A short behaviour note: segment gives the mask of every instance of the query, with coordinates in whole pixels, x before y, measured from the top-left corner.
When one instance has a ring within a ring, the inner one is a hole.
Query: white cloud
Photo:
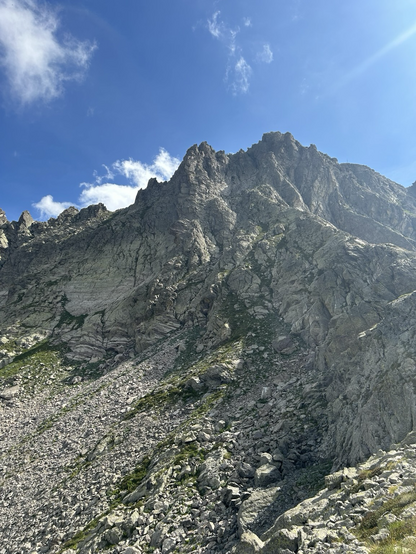
[[[240,93],[247,93],[249,89],[252,70],[251,66],[247,63],[245,59],[241,56],[238,60],[233,66],[228,68],[226,77],[226,81],[229,82],[229,87],[234,96]]]
[[[46,3],[41,3],[37,0],[0,0],[0,63],[7,77],[13,99],[17,100],[22,104],[28,104],[37,101],[48,101],[62,94],[65,83],[70,80],[80,80],[88,67],[92,53],[96,47],[94,43],[87,41],[80,41],[68,34],[61,38],[58,35],[59,21],[56,10]]]
[[[244,26],[249,27],[253,26],[252,25],[252,21],[251,18],[247,17],[245,18],[243,18],[243,20]]]
[[[36,208],[40,211],[40,215],[42,219],[53,217],[57,217],[60,213],[72,205],[68,202],[58,202],[54,201],[52,195],[46,195],[38,202],[31,205]]]
[[[242,49],[237,43],[237,35],[241,32],[239,27],[232,29],[223,22],[219,20],[220,12],[216,11],[211,20],[208,20],[208,29],[212,36],[223,43],[228,48],[228,56],[225,80],[228,89],[235,95],[248,92],[252,73],[251,68],[242,55]],[[247,27],[251,26],[251,20],[245,17],[244,24]]]
[[[94,170],[93,175],[95,179],[95,184],[100,184],[104,181],[110,180],[114,179],[115,174],[114,173],[107,165],[103,164],[102,165],[105,169],[105,174],[100,176],[97,171],[98,170]],[[93,186],[89,183],[82,183],[81,186]]]
[[[131,159],[127,160],[117,161],[112,165],[116,172],[124,176],[135,184],[137,188],[144,188],[150,178],[155,177],[159,180],[166,180],[170,178],[178,166],[181,161],[176,158],[171,156],[165,149],[161,148],[153,163],[149,165],[139,161],[135,161]]]
[[[106,173],[101,176],[94,171],[95,183],[81,183],[84,188],[81,193],[76,204],[67,202],[55,202],[50,194],[46,196],[32,206],[40,210],[40,219],[56,216],[71,205],[81,208],[92,204],[103,203],[111,211],[126,207],[132,204],[139,189],[145,188],[150,178],[154,177],[161,181],[168,180],[178,167],[180,160],[170,155],[165,149],[161,148],[151,165],[130,159],[126,160],[118,160],[109,167],[103,164]],[[107,179],[114,179],[117,175],[121,175],[130,181],[131,185],[120,185],[103,181]]]
[[[211,20],[208,20],[208,29],[212,36],[218,39],[222,36],[223,36],[224,25],[223,23],[218,21],[218,18],[220,14],[220,11],[216,11],[213,15]]]
[[[134,201],[138,188],[126,185],[120,185],[109,183],[98,185],[99,186],[90,186],[82,191],[79,200],[81,207],[84,207],[93,204],[102,203],[111,211],[112,211],[131,205]]]
[[[273,53],[270,48],[270,45],[266,43],[266,44],[263,45],[263,50],[257,54],[257,60],[268,64],[272,62],[273,60]]]
[[[239,32],[240,32],[240,28],[232,29],[225,24],[224,22],[219,20],[220,11],[216,11],[213,16],[211,20],[208,20],[208,29],[211,35],[215,38],[219,40],[230,50],[231,54],[234,54],[236,47],[236,38]]]

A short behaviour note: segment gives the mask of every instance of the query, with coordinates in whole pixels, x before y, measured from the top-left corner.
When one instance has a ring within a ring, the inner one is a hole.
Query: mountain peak
[[[6,213],[0,208],[0,225],[6,223],[7,223],[8,219],[7,221]]]
[[[34,221],[29,211],[23,211],[19,218],[18,222],[18,226],[20,227],[29,228],[33,222]]]
[[[233,155],[217,152],[205,142],[191,147],[169,182],[150,180],[147,188],[138,192],[134,206],[111,213],[101,204],[78,210],[72,207],[48,222],[34,222],[27,211],[10,224],[0,210],[0,439],[2,444],[0,538],[8,553],[25,552],[131,553],[156,551],[207,554],[254,552],[365,552],[374,540],[384,541],[392,499],[409,500],[406,484],[414,481],[414,435],[416,395],[416,292],[416,198],[404,188],[364,166],[340,164],[311,145],[304,148],[290,133],[266,133],[258,143]],[[373,509],[374,539],[360,526],[361,517]]]

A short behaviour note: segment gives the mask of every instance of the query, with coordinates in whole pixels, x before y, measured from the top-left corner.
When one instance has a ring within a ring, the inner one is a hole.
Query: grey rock
[[[1,391],[0,392],[0,398],[6,400],[10,400],[14,398],[19,395],[20,390],[20,386],[16,385],[16,386],[6,388]]]
[[[256,534],[250,531],[246,531],[240,536],[240,541],[232,550],[233,554],[255,554],[261,552],[264,544],[259,538]]]
[[[264,554],[275,554],[276,552],[280,552],[285,549],[291,552],[297,552],[299,543],[298,538],[298,530],[296,529],[290,530],[286,529],[282,529],[270,538],[265,544],[261,551]]]
[[[201,377],[206,386],[210,389],[214,389],[218,388],[222,384],[230,383],[234,378],[233,374],[229,367],[223,364],[210,366],[206,371]]]
[[[164,525],[159,525],[159,526],[155,531],[152,536],[150,544],[151,547],[157,548],[161,547],[165,539],[165,535],[167,534],[168,528]]]
[[[253,478],[255,473],[255,469],[248,463],[244,462],[239,462],[237,466],[237,470],[239,475],[244,478],[249,478],[249,479]]]
[[[260,466],[271,464],[273,460],[273,456],[269,453],[265,452],[261,452],[263,453],[260,453]]]
[[[240,498],[240,493],[239,488],[231,486],[227,486],[224,492],[223,499],[224,503],[228,506],[232,503],[233,500],[236,500]]]
[[[271,484],[281,480],[282,476],[281,472],[274,464],[266,463],[258,468],[255,472],[254,480],[257,487],[266,487]]]
[[[255,523],[261,513],[271,505],[278,496],[280,489],[277,487],[270,487],[267,489],[259,489],[254,491],[247,500],[243,502],[239,509],[237,520],[240,536],[245,532],[250,530],[255,531]]]
[[[272,345],[275,351],[284,354],[290,354],[294,352],[296,348],[295,344],[290,336],[279,336],[279,337],[275,339],[272,341]]]
[[[377,534],[371,535],[371,540],[376,543],[384,541],[389,538],[390,533],[389,533],[388,529],[384,528],[381,528]]]
[[[205,385],[204,384],[200,379],[199,377],[193,377],[187,381],[185,385],[185,387],[190,389],[194,391],[195,392],[199,392],[204,389]]]
[[[107,529],[103,534],[103,540],[107,542],[107,543],[111,545],[115,545],[119,543],[121,541],[122,537],[122,532],[120,529],[116,528],[110,528],[112,529]]]
[[[206,491],[208,489],[217,489],[220,487],[221,481],[219,476],[220,466],[222,462],[225,451],[221,449],[209,456],[205,461],[199,468],[199,475],[197,480],[199,489],[202,491]]]
[[[261,536],[262,542],[246,540],[246,548],[298,549],[303,554],[362,552],[366,549],[354,542],[352,531],[370,508],[380,508],[393,485],[395,494],[407,494],[415,484],[414,433],[401,443],[416,421],[414,381],[416,373],[414,274],[416,270],[416,187],[407,190],[363,166],[341,164],[312,147],[304,148],[289,134],[269,133],[247,151],[227,155],[203,144],[191,148],[170,182],[150,181],[131,207],[110,214],[102,204],[81,210],[72,207],[48,222],[35,222],[27,212],[12,223],[0,211],[0,336],[8,339],[0,345],[0,451],[0,543],[7,553],[63,550],[66,541],[88,528],[77,548],[79,554],[101,553],[111,544],[120,553],[130,545],[146,551],[154,535],[159,553],[168,538],[185,554],[197,544],[200,551],[230,550],[245,531]],[[327,488],[313,497],[331,463],[335,471],[346,465],[356,466],[326,479]],[[414,508],[408,506],[399,517],[414,517]],[[162,524],[168,536],[156,538]],[[20,390],[14,398],[6,390],[16,387]],[[277,478],[281,494],[272,486]]]

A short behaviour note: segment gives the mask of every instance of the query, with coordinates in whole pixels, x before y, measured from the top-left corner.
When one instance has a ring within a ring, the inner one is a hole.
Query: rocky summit
[[[79,210],[71,208],[47,222],[35,222],[27,211],[11,223],[0,209],[0,554],[84,554],[107,553],[362,554],[415,553],[416,544],[416,194],[364,166],[339,163],[312,146],[305,148],[289,134],[269,133],[249,149],[232,154],[214,151],[206,142],[190,148],[169,183],[152,179],[130,207],[110,213],[102,204]]]

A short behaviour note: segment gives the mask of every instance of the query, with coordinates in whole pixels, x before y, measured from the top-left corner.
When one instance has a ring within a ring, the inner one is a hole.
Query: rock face
[[[416,537],[411,533],[416,517],[416,454],[414,433],[411,433],[401,444],[393,445],[389,452],[380,451],[366,462],[355,468],[345,468],[338,472],[327,476],[325,480],[326,487],[316,496],[302,502],[297,506],[279,516],[272,527],[260,537],[252,533],[247,538],[243,533],[240,543],[233,548],[232,553],[237,554],[247,552],[270,554],[285,552],[289,554],[293,552],[316,554],[324,552],[331,554],[367,554],[378,545],[381,553],[383,546],[399,552],[414,552],[416,547]],[[252,547],[248,549],[247,543]]]
[[[207,143],[191,147],[170,182],[150,181],[131,207],[111,213],[102,205],[64,211],[58,218],[39,224],[25,211],[17,222],[9,222],[0,210],[0,441],[3,458],[0,468],[0,553],[67,552],[190,552],[288,552],[311,548],[315,538],[302,540],[302,522],[280,526],[284,512],[317,491],[329,471],[361,463],[380,448],[385,451],[413,431],[416,412],[416,318],[416,196],[364,166],[341,164],[312,147],[302,147],[290,134],[268,133],[255,146],[232,155],[214,151]],[[322,553],[327,535],[319,526],[315,542]]]

